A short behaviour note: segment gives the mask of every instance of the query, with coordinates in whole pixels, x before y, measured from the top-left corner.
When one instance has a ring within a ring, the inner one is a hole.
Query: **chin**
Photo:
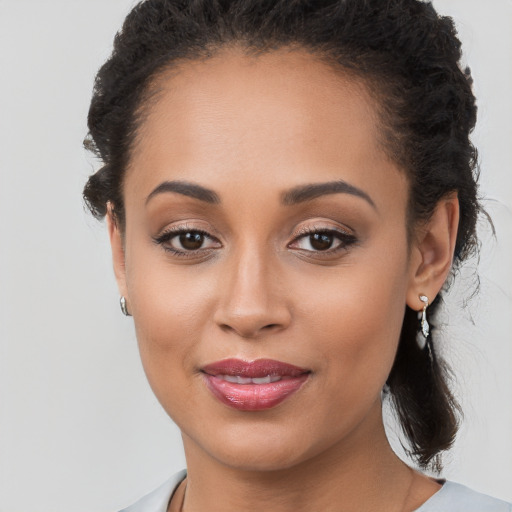
[[[299,465],[308,458],[304,452],[297,446],[291,447],[287,447],[282,445],[275,447],[266,445],[263,451],[260,446],[257,450],[254,446],[232,446],[226,447],[226,450],[220,450],[217,445],[215,452],[210,454],[219,462],[226,466],[240,471],[249,472],[268,472],[286,470]]]
[[[307,444],[307,432],[294,430],[291,425],[282,425],[276,429],[276,425],[265,425],[232,425],[219,429],[220,435],[215,435],[211,432],[205,436],[206,432],[200,432],[198,436],[192,436],[184,435],[185,449],[190,448],[207,454],[213,459],[225,466],[241,471],[254,472],[264,472],[284,470],[298,465],[311,457],[314,447]]]

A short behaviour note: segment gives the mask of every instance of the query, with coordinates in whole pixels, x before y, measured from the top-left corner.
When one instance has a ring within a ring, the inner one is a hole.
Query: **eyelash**
[[[162,247],[165,251],[170,253],[177,257],[184,258],[189,258],[196,257],[199,252],[210,251],[210,248],[185,251],[175,249],[165,244],[176,237],[188,233],[199,234],[210,240],[217,240],[206,231],[196,228],[190,228],[186,226],[177,226],[169,228],[164,232],[158,236],[153,238],[154,243]],[[318,257],[322,257],[322,255],[331,255],[344,250],[357,242],[357,238],[353,235],[340,230],[326,228],[306,227],[301,229],[294,238],[292,243],[303,238],[317,234],[321,234],[333,236],[341,242],[338,246],[333,249],[329,249],[322,251],[312,251],[304,249],[297,249],[303,252],[313,253]]]
[[[348,249],[352,245],[353,245],[358,241],[355,235],[346,232],[340,229],[328,228],[322,227],[308,226],[301,229],[298,234],[294,237],[293,243],[303,238],[317,234],[332,236],[340,241],[339,245],[333,249],[330,248],[323,251],[316,251],[302,250],[303,252],[307,252],[315,254],[315,257],[322,257],[322,255],[332,255]]]
[[[217,240],[207,232],[201,229],[195,228],[190,228],[186,226],[177,226],[175,227],[171,227],[158,236],[153,239],[154,243],[162,247],[165,251],[182,258],[188,258],[196,256],[199,251],[210,251],[207,249],[184,251],[177,250],[165,244],[172,240],[174,238],[181,235],[189,233],[199,234],[211,240]]]

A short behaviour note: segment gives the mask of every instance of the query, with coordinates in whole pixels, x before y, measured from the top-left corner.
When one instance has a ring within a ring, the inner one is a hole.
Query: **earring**
[[[422,301],[424,305],[421,314],[421,330],[423,335],[425,339],[427,339],[430,333],[430,327],[426,317],[426,311],[429,305],[429,301],[427,296],[423,295],[419,296],[420,301]]]
[[[131,316],[131,315],[128,311],[127,306],[127,302],[124,296],[121,296],[120,299],[120,306],[122,313],[126,316]]]

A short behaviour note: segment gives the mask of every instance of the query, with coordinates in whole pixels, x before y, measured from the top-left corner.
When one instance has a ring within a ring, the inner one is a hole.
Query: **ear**
[[[412,310],[420,311],[424,304],[420,301],[419,296],[424,295],[428,297],[428,302],[432,303],[444,284],[450,271],[453,259],[459,220],[459,201],[456,193],[451,193],[439,201],[432,216],[426,224],[417,228],[411,254],[411,273],[407,297],[407,304]]]
[[[106,218],[107,227],[111,245],[114,272],[118,286],[120,295],[125,297],[128,301],[126,281],[125,255],[122,234],[114,212],[113,206],[110,202],[108,206]]]

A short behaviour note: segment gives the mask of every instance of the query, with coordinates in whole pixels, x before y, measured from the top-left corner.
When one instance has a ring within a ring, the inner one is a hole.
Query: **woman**
[[[155,395],[182,432],[188,468],[127,511],[259,510],[510,511],[510,505],[448,482],[433,479],[403,463],[389,446],[382,419],[382,397],[390,397],[402,426],[411,458],[422,469],[441,470],[440,454],[452,445],[458,427],[458,407],[447,385],[446,369],[436,346],[436,314],[449,275],[475,249],[477,213],[476,153],[468,138],[477,118],[469,71],[459,68],[460,46],[450,19],[438,17],[431,5],[414,0],[276,1],[250,0],[210,1],[147,0],[134,7],[117,38],[112,56],[98,73],[89,115],[89,146],[105,163],[88,181],[83,195],[96,217],[106,216],[123,313],[133,316],[143,365]]]

